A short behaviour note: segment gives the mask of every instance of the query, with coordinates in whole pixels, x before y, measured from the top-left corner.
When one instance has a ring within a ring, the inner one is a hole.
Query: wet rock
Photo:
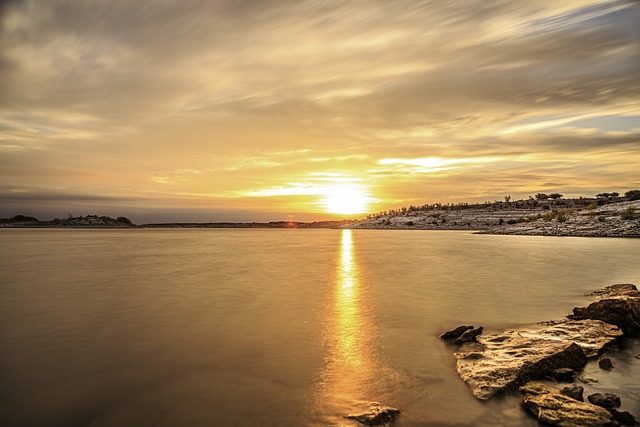
[[[560,381],[565,381],[569,382],[573,381],[575,373],[573,369],[569,368],[559,368],[554,370],[553,370],[551,375],[557,380]]]
[[[632,414],[626,411],[619,411],[613,408],[609,408],[608,410],[612,415],[615,420],[624,425],[630,426],[634,426],[638,425],[638,422]]]
[[[566,396],[571,398],[582,402],[584,400],[583,396],[584,390],[585,389],[581,386],[573,385],[575,386],[570,386],[562,388],[560,391],[560,393]]]
[[[482,333],[483,329],[483,327],[478,327],[480,328],[475,328],[467,330],[454,341],[457,344],[461,344],[473,341]]]
[[[601,299],[588,305],[587,307],[577,307],[573,309],[573,314],[568,317],[575,320],[594,319],[603,321],[620,327],[625,334],[640,334],[640,298],[639,293],[633,284],[623,284],[619,285],[613,285],[593,293],[602,297]]]
[[[523,402],[524,406],[535,416],[542,422],[553,426],[566,427],[612,427],[620,425],[613,419],[613,415],[603,408],[589,403],[581,402],[560,393],[550,386],[537,382],[530,382],[519,388],[524,395]]]
[[[384,425],[393,421],[400,412],[398,409],[387,406],[377,402],[371,402],[369,405],[369,412],[361,414],[350,414],[345,416],[345,418],[355,420],[365,425],[370,426]]]
[[[459,326],[453,330],[447,331],[441,335],[440,334],[440,338],[445,339],[455,339],[460,337],[466,331],[474,328],[474,326],[462,325],[463,326]]]
[[[600,368],[608,371],[612,369],[613,369],[613,365],[610,359],[608,358],[601,358],[598,363]]]
[[[616,395],[611,393],[595,393],[587,396],[587,400],[593,404],[606,408],[617,408],[621,406],[621,402],[620,398]]]
[[[477,338],[478,343],[463,344],[455,355],[457,359],[457,370],[461,378],[469,384],[474,395],[479,399],[486,400],[508,389],[514,389],[528,381],[550,375],[555,369],[562,368],[578,369],[584,366],[590,357],[597,355],[600,350],[621,336],[622,332],[616,327],[597,320],[578,321],[564,320],[555,322],[547,322],[528,329],[509,331],[499,334],[484,335]]]

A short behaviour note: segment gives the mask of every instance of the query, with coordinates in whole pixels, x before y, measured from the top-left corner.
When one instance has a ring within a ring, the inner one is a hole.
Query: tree
[[[559,199],[563,197],[563,195],[559,193],[553,193],[548,195],[548,198],[555,200]]]
[[[625,197],[629,199],[628,200],[632,201],[636,200],[640,200],[640,190],[636,189],[634,190],[630,190],[625,193]]]
[[[539,193],[535,195],[535,198],[539,200],[545,200],[549,198],[549,195],[548,195],[544,193]]]

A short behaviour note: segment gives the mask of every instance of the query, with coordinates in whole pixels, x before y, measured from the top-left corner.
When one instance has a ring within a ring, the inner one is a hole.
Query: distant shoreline
[[[436,204],[405,208],[369,215],[363,220],[333,220],[309,222],[289,221],[255,222],[186,222],[150,223],[137,225],[127,218],[91,215],[42,221],[30,216],[18,215],[11,218],[0,218],[0,228],[51,228],[74,229],[137,229],[144,228],[167,229],[201,229],[205,228],[226,229],[368,229],[391,230],[457,230],[475,232],[482,234],[584,237],[617,237],[640,238],[640,200],[629,198],[593,198],[538,200],[532,198],[525,200],[472,204],[461,203],[456,205]]]

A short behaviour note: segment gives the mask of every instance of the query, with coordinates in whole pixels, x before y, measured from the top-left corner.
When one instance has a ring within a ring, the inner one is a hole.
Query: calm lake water
[[[379,401],[403,410],[395,426],[538,426],[537,422],[521,411],[516,394],[485,403],[477,401],[456,374],[452,348],[436,337],[444,330],[462,324],[483,325],[489,332],[563,317],[575,306],[590,302],[583,294],[613,283],[640,283],[640,239],[604,239],[474,235],[469,232],[364,230],[254,230],[242,229],[104,230],[0,229],[0,425],[25,427],[80,426],[311,426],[356,425],[341,415],[364,410],[368,401]],[[640,360],[632,357],[640,352],[637,340],[614,355],[615,370],[606,375],[590,365],[587,373],[601,377],[600,388],[622,386],[623,408],[640,416]]]

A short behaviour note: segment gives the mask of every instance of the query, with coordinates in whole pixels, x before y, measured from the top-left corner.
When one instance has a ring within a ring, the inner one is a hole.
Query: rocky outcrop
[[[535,416],[542,422],[553,426],[564,427],[612,427],[619,426],[619,422],[615,421],[612,414],[604,408],[593,404],[579,401],[565,395],[548,385],[538,382],[531,382],[519,388],[524,395],[523,402],[524,406]]]
[[[369,405],[369,411],[361,414],[354,414],[346,415],[345,418],[355,420],[362,424],[369,426],[386,425],[394,420],[400,412],[398,409],[387,406],[377,402],[371,402]]]
[[[547,322],[530,328],[508,331],[501,333],[477,337],[478,343],[464,344],[455,354],[458,372],[462,379],[469,384],[474,395],[479,399],[486,400],[506,390],[514,389],[528,381],[552,375],[554,370],[561,368],[577,369],[583,367],[587,362],[589,357],[595,356],[623,334],[617,327],[597,320],[586,320],[580,321],[564,320],[555,322]]]
[[[607,287],[602,290],[592,294],[600,298],[599,300],[590,304],[586,307],[577,307],[573,309],[573,314],[568,317],[575,320],[592,319],[596,319],[620,327],[625,334],[640,334],[640,293],[633,284],[619,284]]]
[[[640,332],[640,292],[633,284],[616,284],[592,293],[598,300],[585,307],[574,308],[573,314],[562,320],[541,323],[532,327],[509,331],[496,334],[478,336],[476,341],[463,344],[455,354],[458,372],[462,379],[469,384],[474,395],[479,399],[486,400],[501,392],[519,387],[524,396],[524,405],[543,423],[564,427],[637,425],[637,421],[630,412],[616,410],[622,403],[617,395],[609,393],[592,393],[587,398],[588,402],[583,402],[584,387],[572,384],[559,390],[538,380],[546,378],[550,381],[573,381],[576,369],[581,369],[589,359],[600,356],[625,334],[636,334]],[[610,370],[614,367],[608,358],[600,358],[599,365],[602,369]],[[577,376],[582,382],[589,383],[583,376]]]

